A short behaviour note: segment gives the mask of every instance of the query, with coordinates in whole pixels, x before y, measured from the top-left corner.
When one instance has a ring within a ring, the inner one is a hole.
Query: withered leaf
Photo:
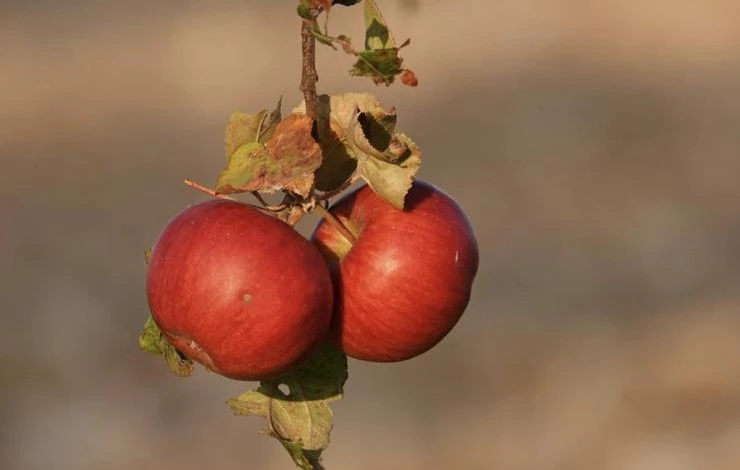
[[[254,142],[242,145],[231,156],[226,168],[219,176],[216,190],[223,194],[256,191],[268,193],[286,189],[306,197],[310,192],[314,178],[313,173],[321,164],[321,149],[312,135],[313,120],[308,116],[294,113],[287,117],[278,124],[269,140],[264,144]]]
[[[281,119],[281,105],[282,99],[280,99],[275,107],[272,111],[262,110],[257,113],[252,115],[236,111],[232,113],[226,127],[224,141],[224,148],[227,159],[240,147],[245,144],[255,142],[259,142],[263,143],[271,137]]]

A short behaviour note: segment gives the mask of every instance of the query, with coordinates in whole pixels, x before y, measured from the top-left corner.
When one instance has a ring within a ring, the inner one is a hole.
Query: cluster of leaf
[[[363,50],[357,50],[353,47],[351,39],[345,35],[331,36],[328,31],[328,18],[332,5],[338,4],[349,6],[356,4],[363,0],[345,0],[341,1],[317,0],[299,0],[298,15],[311,22],[313,34],[318,41],[335,49],[339,46],[344,52],[358,58],[350,70],[350,75],[370,78],[377,84],[391,85],[395,81],[396,77],[400,76],[402,83],[409,86],[417,86],[418,81],[414,73],[409,69],[403,67],[403,59],[399,54],[400,50],[411,43],[408,39],[401,44],[397,44],[378,6],[374,0],[364,0],[365,38]],[[319,23],[318,18],[321,13],[326,14],[323,26]]]
[[[403,208],[404,198],[421,163],[421,152],[412,140],[404,134],[395,132],[397,117],[395,110],[385,111],[376,97],[362,93],[349,93],[335,96],[320,95],[318,102],[318,119],[315,126],[305,113],[305,103],[301,103],[286,118],[281,120],[280,103],[274,111],[263,110],[255,114],[233,113],[226,130],[225,147],[228,160],[226,167],[218,177],[216,192],[226,194],[258,191],[262,193],[286,191],[304,198],[310,197],[314,192],[331,193],[344,187],[349,182],[362,178],[382,197],[397,208]]]

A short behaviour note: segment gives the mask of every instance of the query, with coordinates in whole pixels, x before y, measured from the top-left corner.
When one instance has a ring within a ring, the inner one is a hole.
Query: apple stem
[[[355,243],[357,239],[355,235],[340,221],[325,208],[320,204],[316,204],[314,209],[326,222],[330,224],[342,234],[351,244]]]

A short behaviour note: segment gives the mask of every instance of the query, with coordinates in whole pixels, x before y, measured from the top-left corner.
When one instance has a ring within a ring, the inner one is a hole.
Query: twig
[[[314,36],[318,36],[324,41],[330,43],[332,47],[336,50],[332,43],[336,43],[340,45],[342,49],[346,54],[354,56],[361,61],[380,77],[381,77],[384,85],[391,85],[392,83],[375,65],[353,48],[350,42],[340,37],[334,37],[312,29],[311,32]],[[398,48],[399,50],[407,45],[408,41]]]
[[[204,186],[194,181],[189,179],[185,179],[184,182],[187,185],[192,187],[213,197],[226,200],[237,201],[238,203],[238,200],[227,195],[217,193],[215,190]]]
[[[289,204],[283,203],[276,205],[270,205],[261,195],[258,191],[252,191],[251,194],[262,204],[263,208],[272,212],[280,212],[287,208]]]
[[[248,205],[261,211],[266,212],[279,212],[285,209],[288,206],[272,206],[266,203],[261,196],[256,196],[262,205],[263,206],[244,202],[224,194],[217,193],[215,189],[209,188],[189,179],[184,179],[185,184],[213,197],[224,200],[237,202]]]
[[[301,32],[302,48],[302,78],[300,88],[304,96],[306,107],[306,114],[316,122],[318,119],[318,100],[316,83],[318,80],[318,75],[316,69],[316,39],[312,31],[312,26],[310,20],[303,20]]]

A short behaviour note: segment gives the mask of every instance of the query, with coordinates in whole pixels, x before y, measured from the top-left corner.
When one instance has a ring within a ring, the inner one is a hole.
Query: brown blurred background
[[[373,91],[400,111],[400,127],[422,145],[425,160],[421,175],[453,194],[470,215],[479,237],[482,260],[471,305],[456,330],[432,352],[404,364],[380,365],[352,362],[345,400],[337,404],[333,444],[325,456],[328,469],[663,470],[740,469],[740,2],[538,0],[388,1],[381,2],[399,39],[414,39],[404,56],[420,78],[420,88],[378,88],[345,74],[350,58],[323,48],[319,56],[320,92]],[[174,213],[204,197],[180,182],[187,177],[211,184],[222,165],[222,131],[230,111],[269,108],[282,93],[287,108],[298,101],[298,24],[291,1],[1,1],[0,6],[0,303],[3,339],[0,343],[0,466],[6,470],[243,469],[289,469],[291,464],[279,445],[258,434],[260,419],[233,418],[223,401],[250,387],[200,371],[188,381],[170,375],[160,359],[138,352],[135,340],[146,317],[143,252]],[[361,38],[361,9],[336,8],[331,30]]]

